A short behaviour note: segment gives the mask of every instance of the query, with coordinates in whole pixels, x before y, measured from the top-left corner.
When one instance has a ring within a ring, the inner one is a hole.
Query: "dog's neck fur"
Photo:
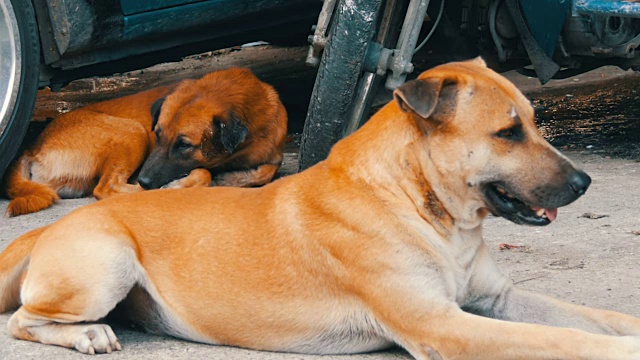
[[[400,110],[395,103],[389,103],[354,134],[336,144],[324,166],[328,170],[342,173],[355,183],[348,188],[362,190],[364,196],[371,194],[380,202],[380,206],[388,209],[387,213],[401,224],[393,240],[405,242],[426,251],[438,263],[445,268],[455,269],[448,280],[448,293],[451,299],[463,304],[468,296],[468,272],[484,247],[481,224],[485,214],[469,211],[457,196],[439,183],[442,176],[431,162],[428,151],[429,139],[413,118]]]
[[[478,228],[488,213],[477,204],[463,204],[460,199],[446,194],[452,191],[442,187],[438,170],[429,158],[429,140],[412,115],[402,112],[394,102],[390,102],[354,134],[336,144],[327,161],[329,167],[346,173],[350,178],[369,184],[378,197],[399,207],[410,207],[435,228],[439,234],[448,236],[459,230],[470,230]]]

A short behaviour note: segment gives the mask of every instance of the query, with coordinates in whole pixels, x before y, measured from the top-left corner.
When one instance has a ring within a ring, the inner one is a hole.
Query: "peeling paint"
[[[361,11],[354,0],[345,0],[342,7],[344,11],[348,11],[351,15],[358,16],[364,21],[368,22],[372,22],[375,18],[375,14],[369,11]]]
[[[640,17],[640,1],[636,0],[620,0],[616,1],[598,0],[576,0],[574,3],[574,7],[577,13],[586,14],[601,14],[625,17]]]

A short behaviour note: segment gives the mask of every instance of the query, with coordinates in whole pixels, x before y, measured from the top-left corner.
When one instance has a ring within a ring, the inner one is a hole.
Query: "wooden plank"
[[[250,68],[264,81],[273,85],[280,94],[290,114],[290,118],[304,117],[315,78],[316,69],[307,67],[304,63],[308,47],[283,48],[269,45],[256,47],[244,48],[239,47],[211,52],[190,57],[180,62],[160,64],[146,69],[107,77],[97,77],[73,81],[59,92],[52,92],[48,89],[41,90],[38,95],[33,117],[36,122],[54,118],[60,114],[96,102],[132,94],[151,88],[171,84],[187,78],[198,78],[210,72],[235,66]]]

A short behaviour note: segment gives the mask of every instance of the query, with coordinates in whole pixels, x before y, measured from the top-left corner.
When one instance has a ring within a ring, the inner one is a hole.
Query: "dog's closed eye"
[[[196,147],[192,144],[181,138],[179,140],[178,138],[174,144],[174,149],[181,152],[188,151]]]

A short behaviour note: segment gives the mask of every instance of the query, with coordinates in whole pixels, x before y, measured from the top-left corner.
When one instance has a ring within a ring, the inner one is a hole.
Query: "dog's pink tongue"
[[[554,221],[557,217],[558,211],[557,207],[553,209],[545,209],[545,213],[547,217],[550,221]]]

